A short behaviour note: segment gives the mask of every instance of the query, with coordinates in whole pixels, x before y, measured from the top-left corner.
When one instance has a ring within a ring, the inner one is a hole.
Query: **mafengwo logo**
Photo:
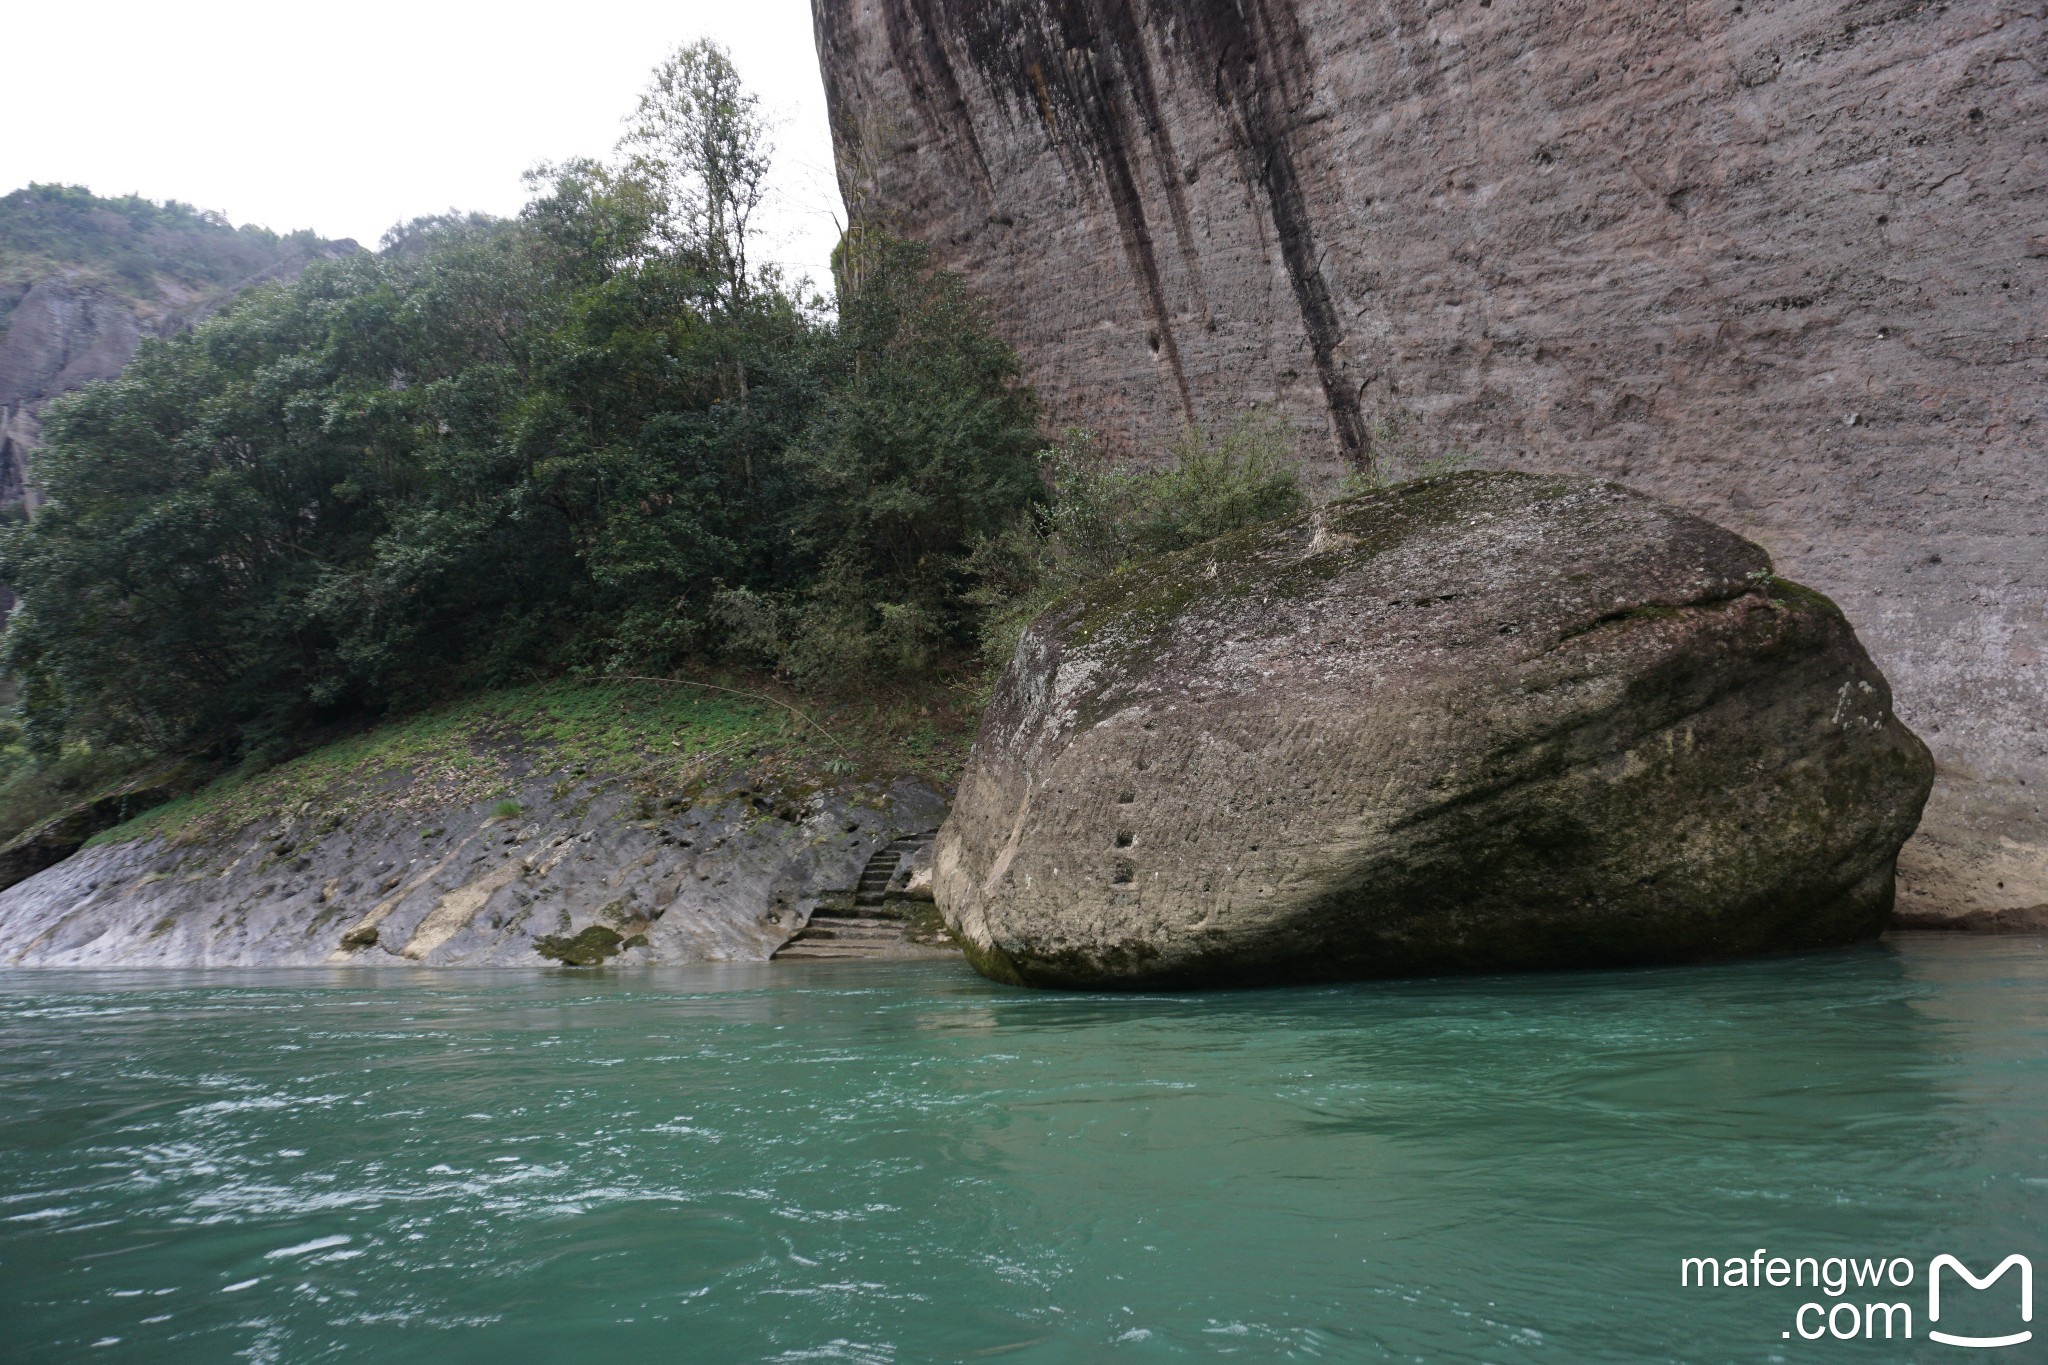
[[[1774,1257],[1761,1247],[1747,1258],[1681,1258],[1681,1287],[1718,1289],[1813,1288],[1830,1300],[1801,1302],[1781,1337],[1809,1340],[1914,1339],[1916,1294],[1909,1294],[1921,1275],[1910,1258]],[[1924,1336],[1931,1341],[1959,1348],[1999,1349],[2032,1341],[2033,1267],[2028,1256],[2012,1253],[1981,1277],[1955,1255],[1942,1253],[1926,1263]],[[1984,1302],[1958,1301],[1963,1289],[1991,1291],[2003,1282],[1998,1298]],[[1950,1329],[1967,1320],[1971,1331],[1943,1330],[1945,1275]],[[2017,1270],[2017,1320],[2011,1305],[2008,1273]]]
[[[2032,1265],[2028,1258],[2017,1253],[2009,1256],[1987,1276],[1979,1278],[1952,1255],[1944,1254],[1935,1257],[1929,1266],[1928,1315],[1930,1324],[1940,1320],[1941,1273],[1945,1269],[1952,1269],[1975,1289],[1986,1290],[2008,1271],[2017,1268],[2019,1272],[2021,1322],[2031,1322],[2033,1297]],[[1950,1345],[1987,1348],[1995,1348],[2021,1344],[2031,1340],[2031,1330],[2023,1330],[1997,1337],[1971,1337],[1951,1335],[1930,1327],[1929,1338]]]

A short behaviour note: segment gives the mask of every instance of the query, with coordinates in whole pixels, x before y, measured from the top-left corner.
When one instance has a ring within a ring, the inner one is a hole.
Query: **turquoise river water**
[[[1929,1259],[1948,1252],[1980,1274],[2014,1251],[2048,1269],[2048,944],[1925,935],[1835,954],[1701,968],[1154,996],[1030,993],[991,985],[952,963],[557,972],[0,973],[0,1360],[536,1362],[1375,1360],[1502,1361],[2048,1360],[2043,1341],[1989,1351],[1943,1345],[1926,1334],[2019,1331],[2017,1275],[1975,1293],[1950,1276],[1941,1321],[1926,1320]],[[1683,1257],[1746,1258],[1878,1258],[1907,1288],[1681,1286]]]

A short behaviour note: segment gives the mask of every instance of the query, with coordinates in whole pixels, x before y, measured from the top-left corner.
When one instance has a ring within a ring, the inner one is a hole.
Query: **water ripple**
[[[571,1359],[890,1362],[951,1359],[1748,1360],[1768,1358],[1796,1301],[1717,1299],[1675,1289],[1675,1258],[1779,1246],[1817,1255],[2048,1247],[2048,950],[2027,941],[1909,940],[1864,951],[1703,969],[1145,997],[1031,994],[990,986],[952,965],[608,973],[0,973],[0,1315],[26,1359],[539,1362]]]

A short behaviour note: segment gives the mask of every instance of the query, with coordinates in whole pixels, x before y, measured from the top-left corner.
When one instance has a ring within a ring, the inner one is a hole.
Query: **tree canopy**
[[[744,659],[838,686],[923,668],[978,637],[967,558],[1039,495],[1033,401],[957,280],[932,269],[918,247],[864,238],[857,283],[843,280],[836,316],[746,261],[748,157],[744,111],[721,54],[699,48],[659,74],[625,162],[548,167],[517,218],[431,217],[394,229],[381,252],[317,264],[294,284],[258,289],[189,334],[145,345],[124,374],[52,405],[36,470],[50,501],[33,522],[0,535],[0,575],[24,600],[4,645],[31,741],[50,752],[69,735],[165,750],[260,751],[328,720],[569,670],[660,671],[702,660]],[[708,107],[727,130],[707,135],[693,112]]]
[[[244,757],[287,750],[328,725],[481,689],[569,674],[662,674],[707,663],[769,670],[808,688],[856,690],[980,657],[999,664],[1028,618],[1059,593],[1141,555],[1195,542],[1300,505],[1290,428],[1256,412],[1222,433],[1191,432],[1160,468],[1121,469],[1078,432],[1045,450],[1031,393],[958,279],[932,267],[925,251],[866,226],[847,232],[835,254],[836,311],[756,264],[749,244],[768,148],[758,111],[717,48],[697,43],[658,67],[616,161],[579,160],[535,171],[530,202],[514,219],[455,214],[420,217],[387,233],[380,251],[318,262],[294,283],[255,289],[188,334],[145,343],[124,373],[52,404],[34,469],[49,501],[32,522],[0,530],[0,577],[22,596],[0,654],[20,698],[4,727],[43,757],[80,751]],[[187,212],[135,201],[139,220]]]

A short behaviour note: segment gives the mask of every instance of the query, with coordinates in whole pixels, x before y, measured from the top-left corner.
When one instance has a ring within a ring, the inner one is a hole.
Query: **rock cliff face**
[[[50,398],[119,374],[145,336],[170,336],[206,318],[241,291],[257,284],[293,280],[314,260],[339,257],[359,250],[351,240],[295,250],[255,275],[222,289],[196,293],[166,279],[157,281],[157,297],[139,301],[113,291],[81,271],[52,274],[29,283],[7,313],[0,334],[0,512],[25,505],[31,508],[38,502],[27,460],[40,441],[40,412]]]
[[[1141,456],[1189,421],[1211,421],[1246,403],[1275,403],[1334,464],[1460,450],[1493,467],[1566,470],[1621,479],[1761,541],[1785,572],[1839,599],[1941,764],[1934,801],[1902,864],[1902,907],[1918,923],[2048,924],[2048,480],[2042,479],[2048,347],[2042,320],[2048,272],[2048,8],[2036,3],[1935,4],[1917,0],[1712,0],[1654,6],[1600,0],[814,0],[817,35],[849,210],[929,243],[987,299],[1055,421],[1089,426]]]
[[[39,410],[49,398],[118,373],[132,355],[145,330],[132,307],[103,290],[57,276],[35,281],[9,315],[5,332],[0,335],[0,510],[39,502],[29,475],[28,458],[40,441]]]

